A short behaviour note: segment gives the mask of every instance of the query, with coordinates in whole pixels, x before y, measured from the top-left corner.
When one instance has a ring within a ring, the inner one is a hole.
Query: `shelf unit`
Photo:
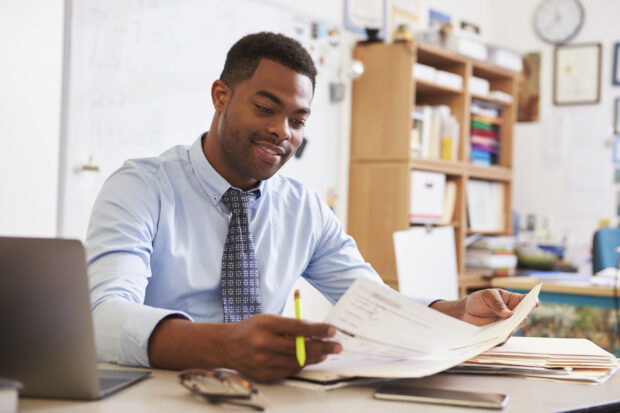
[[[397,289],[398,284],[392,234],[396,231],[408,229],[411,225],[408,220],[410,187],[410,173],[413,169],[445,173],[447,179],[455,182],[457,187],[456,205],[452,224],[455,229],[456,250],[460,293],[464,294],[468,288],[480,288],[488,286],[489,282],[480,275],[465,273],[465,237],[473,232],[468,228],[465,191],[470,178],[494,181],[504,185],[504,224],[502,230],[487,234],[510,234],[512,226],[511,215],[512,153],[513,126],[516,119],[516,103],[519,73],[454,53],[438,47],[418,43],[404,42],[391,44],[379,43],[355,46],[354,57],[364,63],[364,74],[353,82],[349,191],[348,231],[355,239],[361,252],[388,284]],[[460,134],[456,161],[415,157],[410,152],[411,113],[414,106],[423,104],[432,105],[448,105],[459,124]],[[503,125],[501,131],[499,164],[487,167],[474,165],[469,162],[470,105],[473,98],[501,105]],[[415,79],[412,66],[417,62],[463,76],[463,89],[454,89]],[[468,81],[474,75],[488,80],[492,90],[499,90],[513,96],[513,103],[507,103],[491,97],[474,95],[468,91]]]

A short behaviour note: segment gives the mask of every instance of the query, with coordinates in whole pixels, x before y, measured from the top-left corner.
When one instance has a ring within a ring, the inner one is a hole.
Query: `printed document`
[[[385,286],[361,276],[347,291],[332,309],[325,321],[335,326],[338,331],[334,339],[343,345],[343,352],[329,357],[322,363],[305,368],[298,376],[314,380],[331,380],[347,377],[421,377],[437,373],[459,364],[505,341],[535,306],[541,285],[535,286],[515,309],[511,317],[482,327],[475,326],[446,315],[414,301]]]

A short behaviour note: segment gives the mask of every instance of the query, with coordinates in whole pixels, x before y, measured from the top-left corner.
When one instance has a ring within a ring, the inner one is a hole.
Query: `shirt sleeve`
[[[333,304],[343,295],[351,284],[358,278],[362,276],[383,284],[384,282],[371,265],[364,260],[353,238],[345,232],[341,223],[330,208],[321,200],[317,196],[315,210],[320,212],[317,221],[322,223],[318,244],[309,264],[303,275],[306,280],[316,288]],[[430,305],[433,299],[407,296],[426,306]]]
[[[114,362],[125,365],[150,367],[148,356],[148,340],[154,328],[165,317],[176,315],[192,320],[187,314],[178,311],[156,308],[144,305],[145,292],[150,275],[150,257],[159,215],[159,193],[153,177],[128,162],[106,181],[94,205],[90,220],[86,241],[89,283],[91,296],[91,308],[93,317],[98,360],[102,362]]]

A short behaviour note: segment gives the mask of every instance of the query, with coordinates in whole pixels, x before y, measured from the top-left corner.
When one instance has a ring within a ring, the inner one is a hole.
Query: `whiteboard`
[[[213,114],[210,92],[212,82],[219,77],[228,49],[245,34],[266,30],[286,34],[297,39],[310,50],[318,69],[317,82],[311,116],[306,128],[308,142],[301,158],[292,158],[282,170],[283,174],[302,181],[325,199],[330,188],[337,188],[341,106],[329,101],[329,83],[337,79],[341,62],[340,44],[312,36],[312,19],[290,10],[257,0],[66,0],[66,16],[61,143],[58,236],[84,239],[91,208],[104,180],[127,159],[157,155],[173,145],[189,145],[209,128]],[[326,27],[337,27],[334,23],[323,22]]]

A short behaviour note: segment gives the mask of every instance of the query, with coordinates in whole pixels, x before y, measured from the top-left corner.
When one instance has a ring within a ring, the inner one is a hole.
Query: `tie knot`
[[[253,204],[257,197],[257,191],[245,192],[235,189],[231,187],[226,191],[222,197],[222,201],[226,207],[230,210],[233,215],[247,215],[249,209]]]

